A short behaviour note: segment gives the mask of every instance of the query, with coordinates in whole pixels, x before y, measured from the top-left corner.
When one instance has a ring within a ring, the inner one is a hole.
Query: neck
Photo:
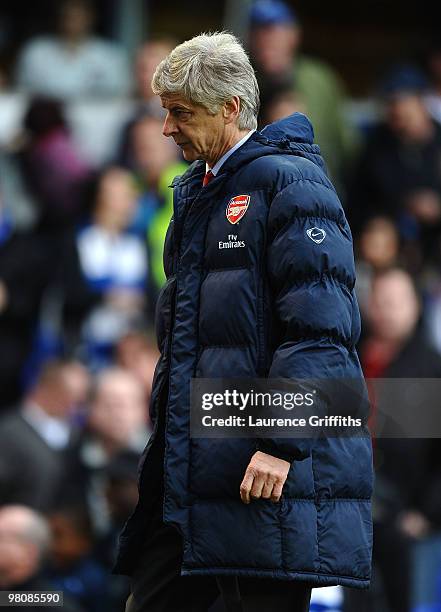
[[[62,39],[65,47],[71,51],[74,51],[82,44],[86,37],[82,35],[65,35]]]
[[[103,214],[98,211],[94,217],[94,224],[108,233],[116,236],[120,234],[123,229],[119,220],[113,218],[107,214]]]
[[[206,161],[209,167],[213,168],[216,163],[233,147],[252,130],[247,129],[243,130],[236,129],[224,142],[220,148],[208,159]]]
[[[59,411],[57,411],[56,406],[51,402],[50,398],[44,395],[40,395],[37,390],[37,392],[29,397],[29,401],[36,406],[48,416],[55,418],[59,418]]]

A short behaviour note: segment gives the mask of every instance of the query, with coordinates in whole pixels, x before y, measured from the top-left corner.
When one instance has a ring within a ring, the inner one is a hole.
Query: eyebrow
[[[162,99],[161,97],[161,107],[167,110],[174,110],[179,109],[186,110],[190,110],[181,103],[176,101],[170,100],[166,98]],[[167,108],[167,104],[171,105],[169,106],[171,107]]]
[[[180,105],[178,103],[178,105],[170,107],[168,110],[170,111],[174,111],[179,110],[177,111],[191,112],[191,109],[188,108]]]

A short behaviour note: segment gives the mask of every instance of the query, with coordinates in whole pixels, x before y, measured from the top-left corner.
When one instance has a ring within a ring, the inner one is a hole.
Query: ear
[[[223,114],[224,120],[226,124],[235,123],[238,118],[240,110],[240,98],[237,96],[233,96],[230,100],[224,103],[223,108]]]

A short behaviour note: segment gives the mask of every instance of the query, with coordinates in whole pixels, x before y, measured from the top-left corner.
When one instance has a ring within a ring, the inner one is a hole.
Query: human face
[[[395,271],[377,279],[373,283],[368,312],[369,320],[374,335],[378,338],[391,342],[400,342],[407,338],[414,330],[418,320],[420,310],[418,300],[410,279],[406,273],[399,271]]]
[[[141,384],[132,374],[124,372],[109,372],[99,381],[95,399],[91,406],[89,416],[89,427],[95,434],[99,438],[110,447],[123,448],[127,446],[146,422],[145,398]]]
[[[173,142],[162,137],[162,120],[150,117],[142,120],[133,126],[131,143],[133,156],[137,170],[142,174],[146,176],[150,185],[156,185],[164,169],[176,160],[178,151]]]
[[[119,232],[126,228],[130,222],[135,211],[136,203],[136,192],[133,183],[132,178],[129,173],[122,169],[115,167],[109,169],[102,178],[99,186],[96,204],[95,205],[95,218],[97,223],[110,231]]]
[[[77,2],[74,0],[70,2],[66,2],[61,11],[59,19],[59,28],[61,32],[66,38],[76,40],[87,36],[93,27],[94,16],[88,7],[81,2]]]
[[[205,161],[212,167],[216,162],[230,147],[230,136],[228,128],[229,122],[226,116],[226,110],[223,106],[216,115],[211,115],[205,107],[191,103],[182,96],[175,94],[161,96],[162,105],[167,111],[162,133],[168,137],[173,137],[176,143],[182,150],[184,159],[190,162],[200,159]]]
[[[137,52],[135,64],[135,77],[138,90],[142,97],[148,100],[155,96],[150,85],[157,65],[172,51],[173,46],[166,41],[159,40],[146,43]]]
[[[292,64],[300,42],[300,32],[298,27],[287,24],[276,24],[252,28],[250,41],[252,54],[256,63],[265,74],[272,75],[279,75],[288,72],[292,69]]]
[[[411,141],[423,141],[428,139],[432,134],[432,123],[423,99],[419,93],[403,92],[394,96],[389,100],[386,106],[386,117],[390,127],[400,138]]]

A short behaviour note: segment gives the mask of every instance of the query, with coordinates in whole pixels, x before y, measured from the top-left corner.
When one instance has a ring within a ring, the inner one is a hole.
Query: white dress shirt
[[[92,96],[126,96],[131,88],[129,64],[124,50],[115,43],[96,37],[90,37],[80,43],[75,49],[71,49],[58,37],[43,36],[32,39],[27,43],[19,57],[17,73],[17,83],[20,88],[31,93],[39,93],[52,96],[70,99]]]
[[[22,411],[22,416],[34,429],[53,450],[61,450],[66,448],[69,443],[71,430],[70,425],[64,420],[49,415],[39,406],[33,402],[27,402]]]
[[[206,172],[211,171],[214,176],[216,176],[222,166],[232,154],[242,146],[251,136],[256,130],[251,130],[239,141],[231,148],[217,161],[215,165],[211,169],[206,163]]]

